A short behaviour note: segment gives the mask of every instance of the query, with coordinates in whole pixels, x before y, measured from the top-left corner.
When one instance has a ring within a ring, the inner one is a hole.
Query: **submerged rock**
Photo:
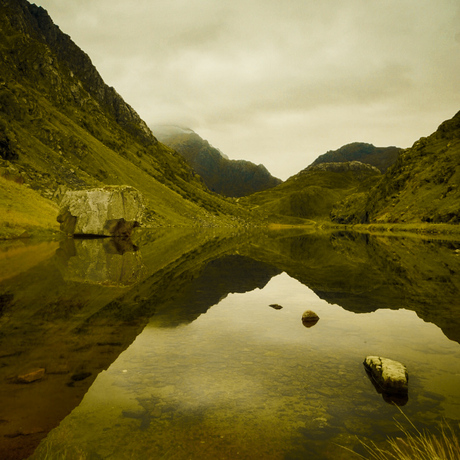
[[[310,310],[307,310],[303,313],[302,318],[302,322],[304,326],[309,328],[310,327],[314,326],[319,320],[319,316],[314,312]]]
[[[135,188],[128,186],[105,186],[107,187],[77,191],[67,191],[61,200],[61,209],[57,219],[60,224],[61,230],[71,235],[113,236],[126,237],[130,235],[135,227],[139,226],[143,216],[144,208],[142,195]]]
[[[370,375],[374,383],[381,389],[384,394],[391,395],[407,395],[408,391],[408,375],[406,367],[399,362],[386,358],[375,356],[367,356],[365,359],[363,364]]]
[[[39,368],[22,375],[18,375],[16,379],[17,383],[31,383],[40,380],[44,377],[45,373],[45,369],[41,368]]]

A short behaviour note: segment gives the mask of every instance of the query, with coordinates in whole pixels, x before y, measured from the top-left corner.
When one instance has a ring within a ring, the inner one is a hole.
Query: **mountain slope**
[[[380,171],[375,167],[355,161],[343,163],[324,163],[317,165],[311,165],[273,189],[251,195],[243,201],[253,208],[253,212],[258,212],[270,221],[275,222],[301,223],[300,219],[307,219],[317,221],[329,221],[329,215],[334,205],[353,193],[363,193],[376,183],[381,177]]]
[[[352,196],[342,203],[338,204],[333,212],[333,220],[340,223],[378,222],[397,223],[445,223],[456,224],[460,223],[460,111],[453,118],[442,123],[435,133],[414,143],[412,147],[403,151],[396,162],[386,173],[378,184],[365,196]]]
[[[357,142],[345,145],[334,151],[329,151],[326,153],[319,156],[312,164],[314,165],[322,163],[357,161],[377,167],[383,174],[391,165],[395,163],[402,149],[397,147],[376,147],[372,144]]]
[[[106,85],[86,54],[55,26],[45,10],[23,0],[0,0],[0,157],[13,167],[21,179],[49,199],[62,187],[75,189],[110,184],[129,184],[140,190],[147,198],[150,222],[160,225],[234,225],[238,217],[244,217],[244,212],[233,204],[211,193],[178,153],[159,142],[133,109],[111,88]]]
[[[229,197],[240,197],[271,188],[281,183],[280,179],[273,177],[262,164],[258,165],[244,160],[229,160],[217,149],[212,146],[192,130],[169,126],[159,127],[154,128],[155,133],[161,141],[181,154],[188,163],[203,180],[210,190]]]

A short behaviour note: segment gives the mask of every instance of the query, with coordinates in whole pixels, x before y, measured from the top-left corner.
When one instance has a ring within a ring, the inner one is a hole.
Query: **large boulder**
[[[129,236],[134,228],[139,226],[144,212],[144,205],[142,195],[135,188],[128,186],[108,186],[101,188],[65,192],[60,205],[61,209],[57,219],[63,232],[72,235],[113,236],[124,237]]]
[[[408,391],[408,375],[406,367],[399,362],[386,358],[375,356],[367,356],[364,362],[364,366],[369,373],[372,379],[384,393],[388,394],[403,395],[407,395]]]

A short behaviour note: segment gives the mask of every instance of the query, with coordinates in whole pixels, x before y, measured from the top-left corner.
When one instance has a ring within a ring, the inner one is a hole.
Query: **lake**
[[[0,458],[64,459],[345,459],[360,458],[345,448],[367,455],[360,441],[385,446],[387,437],[402,436],[396,422],[410,427],[403,414],[419,429],[436,432],[444,421],[458,432],[460,415],[460,242],[447,239],[335,232],[266,231],[238,233],[170,229],[140,233],[134,242],[102,240],[69,240],[36,244],[14,243],[4,247],[1,253],[0,315]],[[409,398],[396,400],[397,405],[375,388],[362,363],[367,355],[378,355],[402,362],[409,373]],[[313,310],[321,319],[308,328],[300,320],[305,310]],[[28,375],[41,368],[44,374],[30,383],[20,383],[19,377]]]

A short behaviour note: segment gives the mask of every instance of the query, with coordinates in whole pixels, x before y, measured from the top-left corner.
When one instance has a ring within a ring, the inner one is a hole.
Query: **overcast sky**
[[[321,154],[355,141],[369,142],[375,145],[408,147],[421,137],[431,134],[441,122],[452,117],[460,108],[460,1],[456,0],[138,0],[36,0],[36,4],[44,7],[57,25],[87,53],[107,84],[114,87],[151,127],[157,124],[175,124],[192,129],[232,159],[245,159],[265,165],[273,175],[285,179],[306,167]]]

